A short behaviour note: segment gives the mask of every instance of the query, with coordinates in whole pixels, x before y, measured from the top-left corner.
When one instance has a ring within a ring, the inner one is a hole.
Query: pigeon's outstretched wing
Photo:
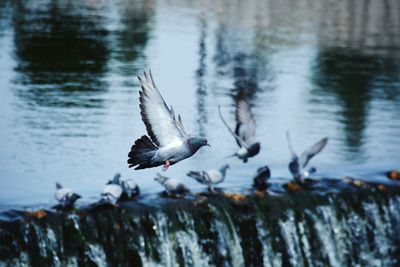
[[[299,163],[302,168],[306,167],[310,159],[320,152],[326,145],[328,141],[328,138],[326,137],[317,142],[313,145],[307,150],[302,153],[299,160]]]
[[[256,130],[256,122],[252,113],[249,105],[245,99],[243,98],[239,98],[236,102],[236,125],[235,134],[239,136],[247,145],[250,145],[254,143],[255,134]],[[240,144],[238,141],[238,145],[240,146]]]
[[[288,143],[289,151],[290,151],[292,160],[296,160],[298,157],[294,151],[293,147],[292,146],[290,137],[289,130],[287,130],[286,135]]]
[[[247,148],[248,146],[245,141],[232,130],[227,123],[223,117],[221,112],[221,108],[219,105],[218,108],[219,115],[222,121],[228,130],[233,136],[240,147],[244,147]]]
[[[142,90],[140,92],[140,106],[142,119],[146,127],[146,129],[153,143],[160,147],[166,146],[176,142],[180,142],[187,137],[187,135],[184,129],[180,115],[176,118],[173,109],[168,107],[165,102],[155,84],[152,75],[150,70],[149,73],[144,72],[144,77],[137,76],[140,82]]]

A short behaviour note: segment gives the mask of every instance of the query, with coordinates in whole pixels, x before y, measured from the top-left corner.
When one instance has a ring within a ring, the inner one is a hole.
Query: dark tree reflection
[[[204,77],[206,74],[206,67],[207,67],[206,63],[207,51],[206,47],[207,29],[207,23],[203,14],[200,18],[200,27],[199,50],[198,49],[199,56],[199,64],[198,68],[196,72],[196,81],[197,85],[196,92],[196,106],[198,114],[197,117],[197,122],[199,126],[199,133],[202,137],[206,135],[205,131],[205,127],[204,127],[207,122],[206,102],[207,90],[205,81]]]
[[[317,56],[314,68],[313,79],[316,87],[313,93],[317,94],[321,93],[332,95],[337,99],[337,103],[341,108],[339,119],[343,124],[347,146],[356,153],[360,151],[361,146],[363,145],[364,131],[367,125],[368,114],[371,100],[376,96],[386,93],[374,84],[380,80],[390,77],[392,81],[397,76],[396,80],[399,81],[398,75],[400,70],[398,60],[391,57],[368,54],[352,49],[336,48],[322,48]]]
[[[143,49],[146,45],[149,38],[149,31],[151,27],[150,21],[154,14],[154,11],[152,7],[154,5],[153,1],[147,1],[139,2],[132,0],[124,1],[119,13],[121,27],[114,32],[117,46],[113,50],[116,59],[122,63],[119,68],[118,72],[119,72],[130,80],[137,75],[140,70],[137,69],[133,63],[143,56]]]
[[[32,2],[18,1],[14,7],[13,22],[15,35],[14,39],[15,47],[15,55],[17,63],[16,70],[18,74],[17,83],[22,83],[25,87],[17,92],[22,98],[41,106],[73,106],[96,107],[101,105],[102,100],[97,96],[98,92],[106,90],[107,86],[102,79],[107,69],[107,62],[109,54],[108,41],[108,32],[104,26],[104,19],[95,10],[79,5],[75,5],[71,2],[53,1],[36,5]]]
[[[378,100],[389,101],[398,101],[399,87],[395,84],[399,82],[400,67],[398,50],[400,29],[396,26],[400,23],[395,18],[399,16],[399,9],[395,9],[396,1],[388,0],[383,2],[367,1],[350,1],[344,1],[339,5],[331,7],[326,1],[323,7],[326,12],[320,19],[318,34],[319,49],[313,65],[312,80],[315,86],[311,98],[314,98],[321,94],[326,94],[333,97],[339,108],[338,121],[343,125],[345,141],[350,153],[349,158],[362,151],[372,101]],[[340,7],[345,7],[344,13],[339,13]]]

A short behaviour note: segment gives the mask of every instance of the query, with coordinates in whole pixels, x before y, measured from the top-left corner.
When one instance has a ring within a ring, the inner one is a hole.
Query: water
[[[378,1],[256,1],[132,1],[126,0],[48,1],[4,1],[0,4],[0,170],[0,204],[3,208],[53,203],[54,182],[58,181],[76,190],[89,202],[97,198],[105,182],[117,172],[138,182],[145,194],[158,192],[162,188],[152,179],[159,168],[136,172],[126,167],[127,153],[134,140],[146,132],[138,110],[138,82],[135,76],[150,67],[165,99],[181,115],[189,132],[207,137],[213,147],[201,149],[195,156],[172,167],[167,175],[181,179],[195,190],[202,190],[201,186],[185,177],[186,171],[218,167],[229,161],[231,165],[224,188],[244,188],[251,184],[250,178],[259,166],[269,164],[274,177],[290,177],[287,167],[289,156],[285,136],[286,130],[290,128],[295,149],[299,152],[324,136],[329,136],[330,140],[325,150],[313,160],[321,176],[338,177],[345,175],[359,176],[365,179],[382,179],[382,172],[399,166],[400,131],[400,3],[394,0]],[[242,91],[248,96],[258,124],[257,137],[262,143],[262,152],[245,165],[238,160],[224,158],[237,148],[216,114],[218,104],[233,125],[234,97]]]

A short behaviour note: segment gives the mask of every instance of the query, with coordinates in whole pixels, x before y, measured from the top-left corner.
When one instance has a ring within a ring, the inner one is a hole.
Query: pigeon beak
[[[209,144],[207,141],[206,146],[211,147],[210,142]]]

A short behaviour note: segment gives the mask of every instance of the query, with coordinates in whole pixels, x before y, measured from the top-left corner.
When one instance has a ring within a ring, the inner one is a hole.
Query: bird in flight
[[[259,142],[255,142],[256,122],[248,104],[245,98],[241,97],[236,100],[236,125],[235,132],[231,129],[225,120],[222,115],[220,106],[218,106],[220,118],[229,131],[235,139],[240,149],[231,156],[236,156],[240,159],[245,163],[248,161],[248,158],[253,157],[259,153],[261,147]]]
[[[298,157],[293,148],[291,142],[290,138],[289,131],[287,131],[287,138],[289,149],[291,153],[291,160],[288,167],[295,181],[299,183],[303,183],[305,178],[307,178],[309,174],[316,172],[316,168],[312,167],[307,170],[305,169],[311,159],[317,154],[322,151],[322,150],[326,145],[329,139],[326,137],[320,140],[314,144],[307,150],[306,150]]]
[[[155,167],[163,165],[164,172],[172,165],[195,154],[201,146],[210,146],[206,138],[198,137],[192,137],[185,131],[180,114],[176,119],[172,105],[169,109],[155,84],[151,71],[148,73],[144,72],[144,77],[137,76],[141,84],[140,97],[140,113],[148,134],[148,136],[144,135],[140,138],[136,140],[128,155],[128,163],[129,167],[135,167],[135,170]]]

